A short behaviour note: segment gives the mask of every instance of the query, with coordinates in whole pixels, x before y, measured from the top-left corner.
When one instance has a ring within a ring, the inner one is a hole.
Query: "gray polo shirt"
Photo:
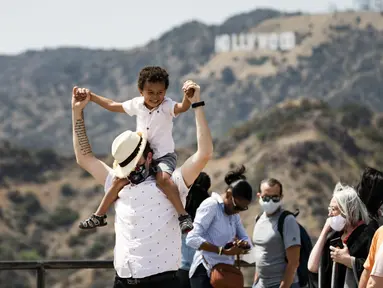
[[[255,225],[252,239],[255,251],[255,256],[256,270],[259,276],[257,288],[267,288],[274,285],[280,284],[283,279],[286,266],[286,249],[292,246],[300,245],[300,231],[298,223],[293,215],[289,215],[285,218],[283,235],[285,236],[283,242],[278,230],[278,220],[282,210],[270,216],[263,213]],[[294,283],[298,282],[298,278],[295,274]]]

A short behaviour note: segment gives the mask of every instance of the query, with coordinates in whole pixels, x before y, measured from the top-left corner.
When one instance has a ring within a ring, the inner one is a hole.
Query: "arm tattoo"
[[[86,132],[84,118],[82,113],[82,118],[77,120],[75,124],[75,129],[74,129],[78,139],[78,141],[82,155],[86,155],[92,153],[92,151]]]

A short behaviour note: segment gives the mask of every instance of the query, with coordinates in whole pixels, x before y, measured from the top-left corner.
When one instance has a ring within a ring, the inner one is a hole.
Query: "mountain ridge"
[[[43,52],[30,51],[13,57],[0,56],[0,128],[0,138],[13,140],[25,147],[53,149],[65,155],[71,155],[70,116],[70,91],[74,85],[85,86],[97,93],[118,101],[126,100],[138,96],[136,82],[138,72],[144,65],[159,65],[165,67],[170,74],[171,82],[167,95],[177,101],[181,100],[180,88],[184,80],[191,78],[201,83],[208,121],[214,136],[217,140],[230,129],[246,121],[259,112],[289,98],[310,97],[327,100],[330,104],[339,106],[347,102],[361,102],[377,111],[383,111],[383,103],[380,96],[382,72],[382,49],[383,37],[381,16],[377,13],[352,12],[323,15],[284,14],[273,10],[258,10],[231,18],[219,26],[208,26],[198,22],[191,22],[181,25],[150,42],[145,46],[126,51],[108,51],[79,49],[49,49]],[[283,31],[294,30],[297,36],[297,47],[288,52],[255,50],[248,52],[231,52],[214,55],[214,35],[232,32],[252,32]],[[108,153],[111,142],[115,136],[127,129],[134,129],[134,118],[112,114],[90,104],[85,114],[91,144],[97,153]],[[193,140],[194,130],[192,112],[187,112],[175,121],[174,136],[177,147],[187,147]]]

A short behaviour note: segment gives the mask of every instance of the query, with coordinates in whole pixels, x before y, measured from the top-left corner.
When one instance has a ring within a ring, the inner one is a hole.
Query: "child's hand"
[[[129,184],[131,182],[126,178],[121,178],[123,179],[116,177],[113,179],[112,188],[116,188],[119,191],[125,186]]]
[[[190,80],[189,80],[185,82],[182,88],[184,92],[184,94],[191,103],[195,103],[200,101],[200,86],[198,85],[194,82]]]
[[[87,94],[85,89],[81,88],[79,88],[76,86],[75,86],[72,91],[72,109],[75,110],[83,110],[87,104],[89,102],[90,98],[89,94]],[[78,98],[75,96],[82,95],[84,94],[86,96],[81,96],[81,98]],[[81,99],[83,100],[80,100]]]
[[[91,97],[92,92],[88,89],[84,88],[77,88],[77,92],[74,96],[74,98],[78,101],[82,101],[86,99],[89,94]]]

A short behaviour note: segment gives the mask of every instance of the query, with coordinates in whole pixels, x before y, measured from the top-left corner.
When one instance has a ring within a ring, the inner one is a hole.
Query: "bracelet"
[[[192,106],[192,108],[196,108],[201,106],[205,106],[205,102],[203,101],[198,102],[194,103],[190,106]]]
[[[223,247],[219,247],[219,250],[218,255],[222,255],[223,249]]]

